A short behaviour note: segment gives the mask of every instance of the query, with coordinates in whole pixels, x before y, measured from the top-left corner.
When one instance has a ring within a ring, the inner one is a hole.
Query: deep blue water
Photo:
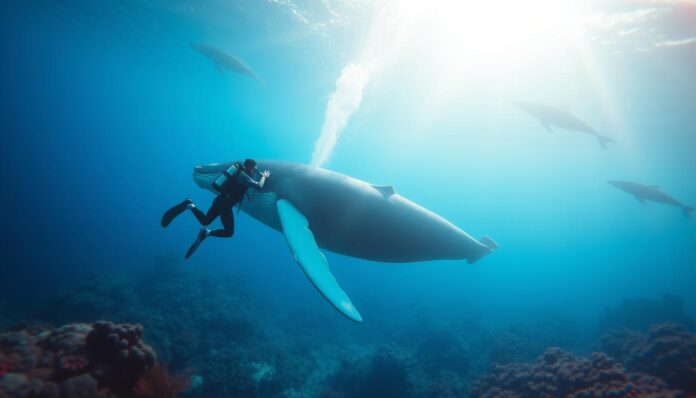
[[[696,215],[689,220],[675,207],[652,203],[644,205],[605,182],[618,179],[653,184],[688,205],[696,207],[696,31],[691,14],[665,13],[635,23],[639,33],[657,29],[654,39],[632,36],[633,25],[600,28],[571,42],[491,54],[453,39],[443,43],[418,33],[393,45],[378,42],[403,34],[387,31],[371,36],[373,6],[324,3],[260,2],[5,2],[0,8],[0,114],[2,162],[0,296],[13,307],[48,297],[91,272],[132,273],[149,266],[156,255],[182,256],[199,228],[192,216],[184,215],[165,231],[158,224],[163,210],[189,196],[205,208],[214,197],[192,183],[193,165],[253,157],[309,163],[336,83],[347,64],[383,60],[365,85],[359,102],[324,167],[377,184],[391,184],[402,195],[439,214],[476,237],[490,235],[501,248],[472,266],[458,260],[405,264],[381,264],[328,253],[331,270],[366,319],[363,328],[422,309],[447,316],[476,312],[489,324],[505,324],[542,313],[560,313],[590,328],[604,309],[628,297],[680,296],[692,317],[696,315]],[[233,240],[208,240],[184,267],[243,276],[255,293],[268,298],[279,314],[310,307],[319,311],[334,311],[311,286],[293,260],[282,235],[240,213]],[[560,129],[548,134],[536,120],[511,106],[513,100],[538,101],[567,109],[616,142],[604,152],[592,137]],[[232,72],[217,73],[211,62],[189,46],[199,42],[211,44],[242,58],[266,84]],[[642,5],[620,4],[600,10],[607,15],[633,11]]]

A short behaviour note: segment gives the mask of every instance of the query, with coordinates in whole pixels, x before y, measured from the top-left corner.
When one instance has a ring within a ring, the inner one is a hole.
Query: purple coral
[[[672,388],[680,389],[689,394],[696,394],[696,334],[691,333],[682,326],[674,323],[665,323],[652,326],[647,334],[623,330],[610,332],[602,338],[602,348],[615,354],[625,365],[629,370],[647,373],[660,377]]]
[[[645,375],[627,373],[620,363],[602,353],[592,353],[588,358],[579,358],[558,348],[548,348],[533,364],[520,364],[494,365],[492,372],[480,378],[476,383],[471,393],[471,397],[549,398],[558,397],[580,398],[585,397],[643,397],[660,395],[666,398],[680,396],[678,392],[668,390],[666,385],[660,379]]]
[[[142,343],[141,339],[143,330],[142,326],[137,324],[123,324],[117,325],[111,322],[99,321],[93,324],[93,328],[85,339],[87,349],[101,362],[105,364],[95,376],[102,382],[110,382],[122,389],[128,390],[133,388],[140,377],[147,373],[155,364],[156,357],[153,350],[148,346]]]

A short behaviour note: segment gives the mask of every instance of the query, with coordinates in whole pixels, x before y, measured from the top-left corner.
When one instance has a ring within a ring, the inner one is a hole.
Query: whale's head
[[[625,190],[636,186],[633,184],[627,181],[612,180],[608,180],[607,183],[617,188]]]
[[[226,162],[222,163],[217,163],[196,165],[193,170],[193,181],[201,188],[217,193],[213,187],[213,182],[226,170],[234,163],[232,162]]]

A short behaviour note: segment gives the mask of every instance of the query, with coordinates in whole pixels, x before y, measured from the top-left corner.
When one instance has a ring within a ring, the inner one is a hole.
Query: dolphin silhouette
[[[441,259],[466,259],[470,264],[496,249],[498,245],[490,238],[475,239],[449,221],[395,193],[392,187],[375,185],[329,170],[285,161],[266,160],[257,162],[259,169],[272,171],[262,190],[256,192],[253,200],[243,202],[240,208],[262,223],[283,233],[301,268],[319,291],[338,311],[356,322],[362,322],[362,317],[330,272],[327,260],[319,248],[354,257],[383,262],[410,262]],[[201,187],[218,194],[211,184],[232,162],[195,166],[192,179]]]
[[[194,43],[190,46],[210,59],[211,59],[219,72],[222,72],[223,69],[227,69],[241,74],[249,76],[258,81],[263,86],[265,86],[259,77],[245,64],[240,60],[232,55],[221,50],[208,45],[202,44]]]
[[[512,102],[512,105],[522,110],[539,119],[542,125],[550,132],[552,132],[551,126],[556,126],[565,129],[585,133],[594,136],[603,149],[607,149],[607,143],[615,142],[612,138],[600,135],[586,123],[566,111],[562,110],[543,104],[531,102]]]
[[[696,209],[685,205],[674,198],[663,192],[657,186],[647,185],[626,181],[606,181],[611,185],[615,187],[631,194],[641,203],[645,203],[646,200],[661,203],[677,206],[677,207],[681,208],[685,216],[689,218],[691,212]]]

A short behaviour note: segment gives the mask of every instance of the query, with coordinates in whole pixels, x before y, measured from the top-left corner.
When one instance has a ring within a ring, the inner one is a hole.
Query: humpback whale
[[[243,202],[241,209],[259,221],[282,233],[301,268],[320,293],[341,313],[356,322],[362,322],[362,317],[329,270],[327,259],[320,249],[368,260],[399,263],[443,259],[463,259],[473,263],[497,248],[497,244],[487,236],[477,240],[444,218],[397,194],[391,186],[375,185],[329,170],[286,161],[264,160],[258,162],[259,170],[270,170],[272,176],[261,190],[256,191],[253,200]],[[211,183],[233,163],[228,162],[195,166],[192,177],[198,186],[216,193]]]
[[[565,129],[585,133],[595,137],[600,145],[603,149],[607,149],[607,143],[615,142],[612,138],[600,135],[586,123],[566,111],[542,104],[531,102],[513,102],[512,105],[539,119],[542,125],[550,132],[552,132],[551,126],[556,126]]]
[[[221,50],[204,44],[192,43],[191,47],[210,59],[211,59],[219,72],[222,72],[223,69],[227,69],[241,74],[249,76],[258,81],[263,86],[265,86],[261,80],[249,67],[236,57]]]
[[[691,212],[696,209],[685,205],[674,198],[663,192],[657,186],[649,185],[645,185],[633,182],[625,181],[606,181],[611,185],[615,187],[631,194],[641,203],[645,203],[646,200],[661,203],[677,206],[677,207],[681,208],[685,216],[689,218]]]

